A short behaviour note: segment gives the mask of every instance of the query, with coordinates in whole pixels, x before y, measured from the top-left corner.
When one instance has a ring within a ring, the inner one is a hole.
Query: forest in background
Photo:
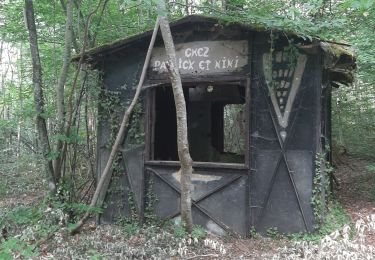
[[[32,76],[32,65],[27,28],[25,24],[24,0],[5,0],[0,2],[0,172],[24,175],[35,173],[44,176],[46,161],[60,161],[58,195],[65,204],[60,207],[68,212],[72,212],[72,220],[86,210],[85,205],[89,202],[95,183],[96,127],[98,118],[97,109],[101,99],[99,80],[100,73],[70,61],[71,57],[91,48],[152,29],[156,19],[156,1],[148,0],[34,0],[35,19],[41,63],[44,100],[44,111],[40,116],[45,119],[50,149],[48,153],[41,153],[42,146],[39,142],[35,120],[37,113],[35,109]],[[357,67],[354,84],[350,86],[341,86],[333,91],[332,102],[333,152],[338,157],[345,153],[362,158],[374,158],[375,134],[375,75],[374,71],[375,59],[375,3],[371,0],[270,0],[193,1],[168,1],[169,17],[171,21],[190,14],[203,14],[221,18],[227,22],[242,22],[274,30],[292,31],[304,38],[316,38],[349,44],[357,55]],[[7,193],[8,179],[0,182],[0,194]],[[67,37],[66,31],[71,30],[71,38]],[[112,105],[100,103],[103,107]],[[44,178],[44,188],[48,178]]]

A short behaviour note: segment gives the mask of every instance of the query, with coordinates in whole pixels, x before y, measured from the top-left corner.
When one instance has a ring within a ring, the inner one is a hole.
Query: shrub
[[[5,260],[11,260],[15,258],[19,258],[21,257],[25,259],[30,259],[30,258],[38,256],[38,253],[33,251],[34,248],[25,242],[18,238],[12,237],[5,241],[1,241],[0,246],[0,259]]]
[[[200,226],[196,225],[198,226],[194,226],[192,231],[191,236],[194,239],[200,239],[205,237],[206,235],[206,230],[205,230]]]

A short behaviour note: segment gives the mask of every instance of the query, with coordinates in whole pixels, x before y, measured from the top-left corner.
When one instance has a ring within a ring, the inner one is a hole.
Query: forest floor
[[[375,162],[359,158],[354,158],[346,156],[341,161],[335,174],[339,180],[340,185],[336,191],[337,197],[346,213],[350,216],[350,218],[353,223],[359,220],[375,214],[375,172],[373,168],[375,166]],[[375,246],[375,234],[369,234],[365,236],[366,244],[368,244]]]
[[[342,206],[333,205],[333,217],[328,219],[328,225],[324,226],[320,234],[285,236],[275,233],[266,238],[253,233],[254,238],[246,239],[231,236],[219,237],[210,234],[200,238],[199,231],[194,239],[188,239],[181,237],[181,231],[173,227],[159,227],[155,225],[150,225],[140,229],[133,222],[121,225],[104,225],[96,226],[93,222],[87,224],[80,234],[73,236],[67,235],[67,231],[51,224],[55,229],[45,227],[50,224],[46,219],[55,219],[62,221],[64,217],[61,212],[48,207],[43,211],[44,221],[37,211],[25,210],[34,207],[43,199],[44,193],[41,188],[42,181],[39,173],[32,170],[26,171],[22,174],[14,174],[16,169],[0,172],[0,226],[2,230],[2,237],[9,238],[0,240],[0,259],[12,259],[5,256],[38,259],[339,259],[340,256],[346,259],[357,257],[357,259],[375,259],[375,161],[347,156],[340,159],[335,174],[340,186],[335,185],[335,195]],[[35,218],[39,220],[30,224],[27,218]],[[3,222],[9,217],[11,221]],[[35,249],[34,244],[39,244]]]

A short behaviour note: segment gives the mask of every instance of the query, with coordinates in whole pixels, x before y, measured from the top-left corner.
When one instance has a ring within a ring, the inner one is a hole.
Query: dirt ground
[[[335,174],[339,182],[339,186],[335,185],[335,193],[344,208],[354,221],[355,220],[364,215],[375,214],[375,204],[373,198],[371,198],[371,190],[374,183],[372,182],[373,176],[369,172],[366,167],[371,164],[375,164],[375,162],[358,158],[346,156],[344,161],[337,168]]]
[[[334,184],[334,193],[342,205],[345,211],[350,217],[353,223],[357,220],[375,213],[375,180],[374,173],[370,173],[367,168],[370,164],[375,165],[375,161],[373,161],[347,156],[340,159],[340,164],[336,166],[335,174],[339,185]],[[218,254],[217,249],[211,250],[208,246],[206,251],[193,252],[187,255],[184,259],[225,259],[229,258],[234,259],[266,259],[281,248],[291,246],[292,242],[286,238],[269,238],[259,237],[251,239],[242,239],[230,237],[219,237],[209,236],[208,239],[214,240],[223,245],[227,252],[226,256]],[[118,238],[109,241],[113,245],[113,250],[117,250],[127,244],[131,246],[137,241],[144,241],[136,246],[142,247],[146,237],[137,236],[129,238],[121,237],[121,233],[118,232],[110,226],[103,228],[92,224],[86,226],[81,235],[74,237],[64,237],[65,241],[60,245],[69,246],[77,246],[83,238],[93,237],[100,238],[101,243],[108,240],[107,238],[113,233]],[[43,193],[36,187],[31,187],[19,194],[10,194],[0,197],[0,210],[21,205],[29,205],[42,199]],[[55,241],[40,247],[42,259],[50,259],[54,258],[63,259],[62,255],[56,256],[56,247],[60,244]],[[374,233],[365,235],[365,243],[371,245],[375,246],[375,237]],[[2,179],[6,176],[0,176]]]
[[[374,161],[346,156],[340,160],[340,164],[337,167],[335,174],[338,179],[339,186],[335,185],[335,192],[345,211],[354,222],[360,218],[363,218],[372,214],[375,214],[375,173],[370,173],[367,168],[370,164],[375,165]],[[366,238],[366,243],[375,246],[375,235],[368,235]]]

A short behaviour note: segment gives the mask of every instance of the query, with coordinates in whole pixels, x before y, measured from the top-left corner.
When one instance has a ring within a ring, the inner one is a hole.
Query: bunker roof
[[[267,32],[282,32],[287,35],[299,37],[303,38],[306,45],[303,46],[304,49],[318,45],[323,51],[325,57],[323,66],[330,76],[330,80],[334,86],[347,85],[351,84],[354,80],[354,71],[356,67],[356,58],[354,53],[349,44],[321,40],[317,38],[308,38],[291,31],[271,28],[261,25],[230,21],[220,18],[202,15],[189,15],[170,23],[171,29],[180,25],[187,25],[197,23],[204,23],[216,25],[222,24],[224,26],[235,25],[238,29],[242,29],[250,31]],[[137,42],[146,40],[147,38],[151,37],[152,30],[141,33],[117,40],[116,41],[93,48],[86,51],[83,58],[83,62],[86,63],[93,64],[100,60],[107,55],[124,49]],[[80,55],[76,55],[71,60],[76,62],[80,59]]]

